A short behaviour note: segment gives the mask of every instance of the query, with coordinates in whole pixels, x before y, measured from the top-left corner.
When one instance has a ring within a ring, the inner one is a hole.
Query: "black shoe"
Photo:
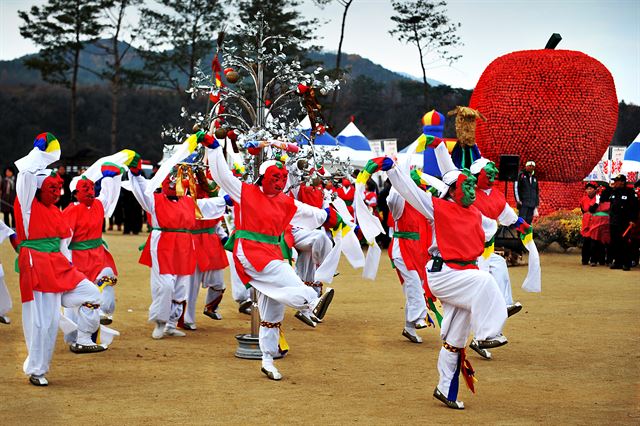
[[[42,387],[43,386],[48,386],[48,381],[44,375],[37,376],[32,374],[29,378],[29,382],[33,385]]]
[[[405,329],[403,329],[402,336],[403,336],[413,343],[419,344],[422,343],[422,339],[418,336],[415,336],[411,334]]]
[[[590,265],[591,267],[595,267],[599,264],[596,262],[591,262]]]
[[[483,358],[488,360],[492,359],[492,355],[488,350],[479,348],[477,341],[474,338],[469,345],[469,347],[477,353]]]
[[[477,342],[480,349],[496,348],[507,344],[508,343],[507,339],[504,335],[500,334],[498,336],[484,340],[478,340]]]
[[[301,311],[297,311],[295,315],[295,317],[307,325],[313,328],[315,328],[316,327],[316,323],[309,316],[305,316]]]
[[[507,306],[507,309],[508,317],[510,317],[514,315],[522,310],[522,305],[519,303],[521,302],[515,302],[514,304]]]
[[[249,299],[241,303],[240,304],[238,310],[239,312],[247,315],[251,315],[252,303],[253,302]]]
[[[625,271],[630,271],[630,267],[625,265],[625,266],[622,267],[622,270]]]
[[[619,269],[623,269],[622,265],[616,264],[615,263],[610,266],[610,269],[615,270]]]
[[[451,401],[446,398],[439,390],[436,386],[433,395],[434,397],[442,402],[448,407],[453,409],[457,409],[461,410],[464,409],[464,403],[461,401]]]
[[[327,287],[325,292],[320,298],[316,306],[313,311],[313,313],[317,318],[321,320],[323,319],[330,304],[334,296],[334,292],[333,288]]]
[[[94,353],[101,352],[107,350],[107,347],[102,346],[97,344],[89,345],[83,345],[74,343],[69,346],[71,352],[78,354],[85,353]]]

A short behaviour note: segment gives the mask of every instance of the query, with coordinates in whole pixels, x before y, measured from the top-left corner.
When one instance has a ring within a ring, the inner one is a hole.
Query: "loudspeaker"
[[[499,163],[499,171],[498,180],[503,181],[516,181],[518,176],[519,168],[519,155],[501,155]]]

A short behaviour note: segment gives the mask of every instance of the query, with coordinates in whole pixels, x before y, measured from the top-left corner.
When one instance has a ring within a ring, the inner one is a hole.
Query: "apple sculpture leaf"
[[[478,119],[476,131],[476,141],[484,156],[498,163],[500,154],[520,155],[521,164],[530,159],[536,161],[536,172],[541,180],[561,182],[579,182],[593,169],[610,143],[616,127],[618,115],[618,102],[613,78],[607,68],[597,60],[581,52],[547,49],[518,51],[496,58],[483,72],[472,95],[469,106],[478,110],[487,118],[486,122]]]

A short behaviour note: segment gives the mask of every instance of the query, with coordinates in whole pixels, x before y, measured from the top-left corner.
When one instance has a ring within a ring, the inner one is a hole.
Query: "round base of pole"
[[[239,334],[235,336],[238,342],[238,347],[235,353],[235,357],[246,359],[262,359],[262,353],[259,346],[259,341],[258,337],[255,337],[250,334]],[[274,359],[282,358],[282,354],[274,357]]]

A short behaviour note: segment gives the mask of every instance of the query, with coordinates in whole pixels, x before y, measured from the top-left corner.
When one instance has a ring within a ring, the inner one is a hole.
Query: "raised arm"
[[[214,180],[236,203],[240,203],[241,197],[242,182],[237,178],[233,174],[229,168],[225,160],[221,149],[217,141],[209,142],[205,136],[205,141],[203,141],[203,145],[207,146],[210,172]]]
[[[400,195],[423,215],[430,220],[434,220],[434,212],[432,194],[421,190],[411,179],[407,174],[403,173],[397,168],[395,167],[387,171],[388,176],[393,186]]]
[[[138,202],[145,211],[149,213],[153,213],[155,209],[155,199],[153,193],[149,194],[147,192],[148,185],[148,181],[145,177],[140,174],[136,175],[132,173],[129,174],[131,184],[132,192],[134,196]]]
[[[101,168],[102,174],[100,195],[97,198],[103,205],[105,216],[110,217],[114,211],[120,194],[121,186],[121,174],[123,173],[124,169],[115,164],[109,163],[104,163]]]

